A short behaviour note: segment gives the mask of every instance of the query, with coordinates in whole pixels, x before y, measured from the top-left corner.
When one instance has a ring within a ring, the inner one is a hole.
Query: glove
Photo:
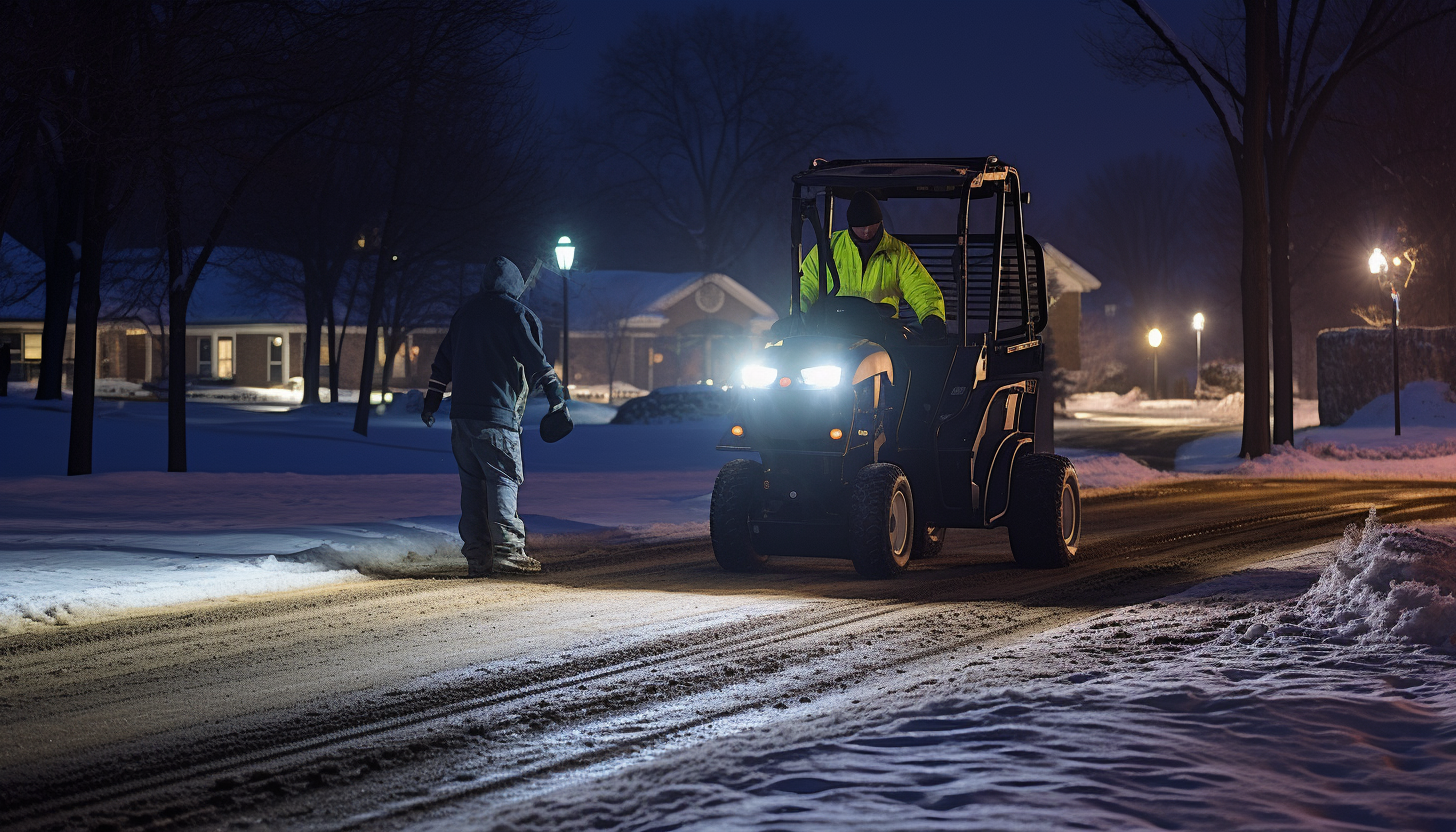
[[[921,328],[924,340],[933,343],[937,343],[945,339],[947,334],[946,323],[941,317],[931,315],[921,322]]]
[[[426,394],[423,401],[421,413],[422,420],[427,426],[432,427],[435,420],[435,414],[441,405],[443,398],[443,393],[439,391],[431,389]]]
[[[542,419],[540,425],[540,431],[542,438],[545,442],[552,443],[559,441],[570,433],[574,427],[568,408],[564,403],[552,408]]]

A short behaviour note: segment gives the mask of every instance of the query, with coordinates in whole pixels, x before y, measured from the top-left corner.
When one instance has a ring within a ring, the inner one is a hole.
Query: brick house
[[[287,258],[250,249],[218,248],[208,263],[190,301],[186,354],[187,377],[190,383],[281,388],[302,376],[306,325],[302,305],[276,293],[258,291],[258,277],[283,276],[298,265]],[[97,378],[156,384],[165,377],[165,333],[159,323],[157,295],[159,259],[156,251],[122,251],[107,260],[103,283],[105,294],[98,330]],[[10,343],[12,363],[10,381],[34,381],[39,375],[44,323],[44,261],[27,248],[8,236],[0,240],[0,343]],[[391,387],[425,387],[428,381],[429,363],[444,333],[443,326],[410,329],[396,351]],[[340,366],[342,389],[357,389],[365,328],[356,321],[362,314],[358,309],[343,336]],[[74,355],[74,321],[68,324],[64,356],[66,387],[70,386]],[[375,383],[382,382],[384,350],[378,349]],[[322,382],[327,386],[327,348],[320,356]]]
[[[572,272],[568,300],[570,324],[570,384],[578,388],[598,388],[589,394],[583,389],[575,394],[582,398],[604,398],[609,374],[619,398],[658,387],[708,382],[728,383],[744,352],[761,344],[763,335],[778,317],[771,305],[728,275],[717,273],[665,273],[622,271]],[[547,322],[546,350],[560,371],[562,287],[561,276],[545,270],[540,281],[524,300]]]

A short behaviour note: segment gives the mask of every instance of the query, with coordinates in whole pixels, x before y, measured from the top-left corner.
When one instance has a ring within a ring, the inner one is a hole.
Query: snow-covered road
[[[1264,591],[1252,616],[1157,597],[1337,535],[1375,504],[1390,521],[1456,517],[1456,494],[1421,484],[1340,484],[1280,483],[1194,480],[1089,498],[1084,556],[1070,569],[1032,572],[1011,565],[1002,533],[953,533],[943,557],[919,563],[897,582],[863,582],[841,561],[787,559],[756,575],[724,575],[702,541],[620,545],[587,537],[553,539],[538,550],[549,572],[536,581],[376,580],[23,633],[3,639],[7,671],[0,684],[0,778],[10,796],[0,823],[16,829],[82,829],[160,820],[184,829],[244,818],[268,828],[410,827],[591,828],[596,825],[776,828],[840,828],[847,817],[873,818],[875,827],[921,828],[930,818],[975,819],[995,809],[996,825],[1044,826],[1041,802],[1083,812],[1095,827],[1126,828],[1164,811],[1195,828],[1200,814],[1143,799],[1176,794],[1191,806],[1186,786],[1201,777],[1148,773],[1155,760],[1135,740],[1200,741],[1164,757],[1229,792],[1219,750],[1245,729],[1307,731],[1299,755],[1337,729],[1312,722],[1318,700],[1239,711],[1223,740],[1197,730],[1197,719],[1217,719],[1233,689],[1275,692],[1290,679],[1315,680],[1280,634],[1243,644],[1250,619],[1284,626],[1274,594],[1299,595],[1317,566],[1258,573],[1240,591]],[[1391,725],[1395,741],[1446,730],[1445,713],[1422,697],[1442,693],[1443,660],[1399,647],[1390,653],[1436,667],[1420,674],[1397,663],[1339,665],[1333,684],[1368,688],[1387,674],[1414,679],[1406,722]],[[1374,811],[1434,777],[1448,778],[1440,747],[1401,746],[1404,786],[1366,777],[1358,736],[1338,775],[1309,787],[1320,797],[1358,777],[1385,790],[1353,803]],[[1263,654],[1260,681],[1218,675],[1218,662]],[[1075,730],[1102,744],[1072,753],[1063,735]],[[1100,798],[1087,797],[1099,754],[1105,755]],[[663,777],[664,787],[645,790],[638,777]],[[1199,660],[1197,649],[1226,652]]]

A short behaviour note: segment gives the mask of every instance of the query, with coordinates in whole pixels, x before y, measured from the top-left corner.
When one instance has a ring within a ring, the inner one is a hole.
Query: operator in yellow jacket
[[[884,231],[882,214],[877,198],[865,191],[858,191],[851,200],[845,216],[850,229],[831,232],[830,247],[841,283],[838,295],[864,298],[897,308],[902,298],[918,316],[924,336],[933,341],[945,337],[945,304],[941,290],[910,247]],[[808,310],[817,299],[819,292],[819,259],[816,245],[803,261],[801,268],[801,308]],[[826,285],[834,285],[830,276]]]

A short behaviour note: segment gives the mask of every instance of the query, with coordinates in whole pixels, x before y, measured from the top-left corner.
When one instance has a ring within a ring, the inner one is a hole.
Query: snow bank
[[[1270,454],[1253,460],[1238,459],[1241,437],[1236,431],[1205,437],[1180,447],[1175,463],[1176,471],[1262,477],[1315,478],[1389,478],[1456,479],[1456,402],[1446,382],[1425,381],[1408,384],[1402,391],[1402,436],[1393,435],[1393,394],[1387,394],[1371,402],[1338,427],[1318,427],[1298,432],[1293,446],[1274,447]]]
[[[1364,643],[1393,640],[1423,644],[1456,653],[1456,541],[1448,536],[1380,523],[1373,507],[1363,528],[1348,527],[1333,560],[1302,599],[1293,615],[1271,631],[1274,636],[1291,635]]]
[[[1099,451],[1067,448],[1058,448],[1057,453],[1071,460],[1076,469],[1080,486],[1084,492],[1091,489],[1118,488],[1140,485],[1149,482],[1171,478],[1173,474],[1154,469],[1123,454]]]
[[[65,625],[114,616],[131,610],[365,580],[367,575],[422,574],[458,566],[460,539],[449,529],[459,518],[448,517],[388,522],[259,531],[0,534],[0,633],[38,624]]]

